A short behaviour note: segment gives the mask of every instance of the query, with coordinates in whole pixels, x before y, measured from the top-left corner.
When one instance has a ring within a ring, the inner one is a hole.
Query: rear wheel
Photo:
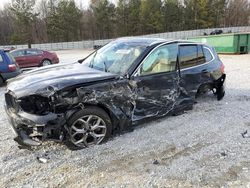
[[[70,149],[80,149],[91,146],[99,144],[106,141],[111,135],[111,128],[112,126],[110,118],[106,112],[99,108],[95,107],[88,107],[76,113],[70,118],[68,122],[69,126],[68,128],[69,136],[69,140],[67,140],[71,143],[70,145],[74,147]]]
[[[52,64],[50,60],[47,59],[42,61],[42,66],[47,66]]]

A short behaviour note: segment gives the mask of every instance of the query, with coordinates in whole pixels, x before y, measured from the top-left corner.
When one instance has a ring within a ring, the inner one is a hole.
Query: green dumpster
[[[218,53],[239,54],[243,54],[250,53],[250,33],[238,33],[234,34],[228,34],[216,35],[204,36],[188,38],[188,40],[197,42],[206,43],[214,47]]]

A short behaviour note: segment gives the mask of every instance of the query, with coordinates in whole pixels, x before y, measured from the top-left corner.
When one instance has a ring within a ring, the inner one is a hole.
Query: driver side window
[[[169,72],[176,70],[176,64],[178,51],[178,47],[176,43],[172,43],[174,44],[168,44],[160,47],[154,50],[144,61],[140,69],[140,71],[139,75],[147,75],[156,73]]]

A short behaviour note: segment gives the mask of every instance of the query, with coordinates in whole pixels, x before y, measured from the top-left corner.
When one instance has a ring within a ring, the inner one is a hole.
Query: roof
[[[166,42],[170,41],[169,42],[173,40],[167,39],[158,38],[154,38],[138,37],[121,37],[123,38],[118,38],[118,39],[114,41],[119,42],[129,42],[140,43],[144,44],[148,46],[150,46],[154,44]]]
[[[155,38],[138,37],[124,37],[122,38],[118,38],[118,39],[114,41],[117,42],[132,42],[144,44],[146,46],[151,46],[157,44],[165,43],[170,42],[174,42],[181,43],[192,44],[196,43],[195,44],[197,43],[192,41],[186,40],[171,39]]]
[[[0,49],[1,52],[9,52],[11,50],[7,49]]]

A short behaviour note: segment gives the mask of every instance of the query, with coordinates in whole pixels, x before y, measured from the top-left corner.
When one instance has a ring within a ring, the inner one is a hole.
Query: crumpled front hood
[[[56,91],[64,88],[70,86],[108,79],[114,78],[118,76],[114,74],[96,70],[88,67],[84,65],[77,63],[71,64],[53,65],[36,69],[22,74],[15,78],[10,80],[8,83],[7,90],[14,92],[17,98],[29,95],[36,94],[47,95],[45,91],[46,91],[48,87]]]

